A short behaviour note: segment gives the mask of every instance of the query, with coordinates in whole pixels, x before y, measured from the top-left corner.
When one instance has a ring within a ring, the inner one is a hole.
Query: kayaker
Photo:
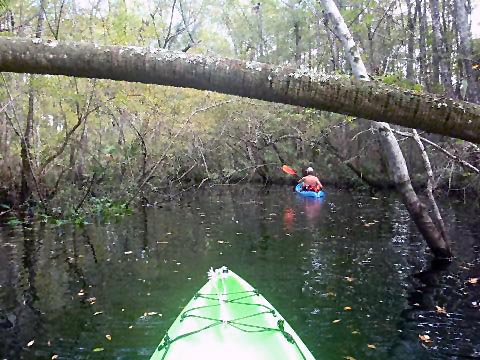
[[[299,180],[298,183],[302,183],[302,191],[311,191],[318,192],[322,190],[323,186],[317,177],[313,175],[314,171],[312,167],[308,167],[305,171],[306,175]]]

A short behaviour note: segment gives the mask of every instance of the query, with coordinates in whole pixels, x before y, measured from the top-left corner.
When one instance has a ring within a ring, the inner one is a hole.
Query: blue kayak
[[[302,184],[300,183],[298,184],[297,184],[295,188],[295,192],[302,196],[309,197],[319,198],[323,198],[325,196],[325,192],[323,190],[318,192],[310,191],[302,191]]]

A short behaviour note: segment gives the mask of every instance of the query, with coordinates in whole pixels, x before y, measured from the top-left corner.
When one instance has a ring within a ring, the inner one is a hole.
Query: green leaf
[[[14,217],[11,217],[13,218],[10,218],[7,222],[8,225],[13,226],[17,226],[22,224],[22,220],[21,222],[18,218]]]
[[[365,25],[369,25],[372,24],[372,23],[374,19],[374,15],[372,14],[365,14],[363,18],[363,22]]]

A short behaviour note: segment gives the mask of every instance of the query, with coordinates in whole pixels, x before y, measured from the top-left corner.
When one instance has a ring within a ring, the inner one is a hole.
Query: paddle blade
[[[297,172],[293,169],[287,165],[283,165],[282,168],[282,170],[286,173],[293,175],[297,175]]]

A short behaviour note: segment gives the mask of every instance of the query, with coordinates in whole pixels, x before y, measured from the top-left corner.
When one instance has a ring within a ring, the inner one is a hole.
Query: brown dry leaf
[[[335,319],[337,320],[333,320],[332,323],[338,323],[342,320],[340,319]]]
[[[430,337],[430,336],[426,334],[424,335],[419,334],[419,337],[422,342],[427,343],[431,343],[433,342]]]
[[[470,284],[477,284],[479,279],[480,278],[470,278],[467,282]]]
[[[344,309],[346,311],[350,311],[353,309],[349,306],[345,306]]]
[[[444,307],[436,306],[436,312],[440,314],[446,314],[447,312],[446,313],[446,308]]]
[[[376,346],[373,344],[367,344],[367,347],[371,349],[376,349]]]
[[[35,340],[31,340],[31,341],[27,343],[27,347],[30,347],[34,344]]]
[[[107,340],[111,341],[112,340],[112,336],[110,334],[106,334],[105,336]]]

